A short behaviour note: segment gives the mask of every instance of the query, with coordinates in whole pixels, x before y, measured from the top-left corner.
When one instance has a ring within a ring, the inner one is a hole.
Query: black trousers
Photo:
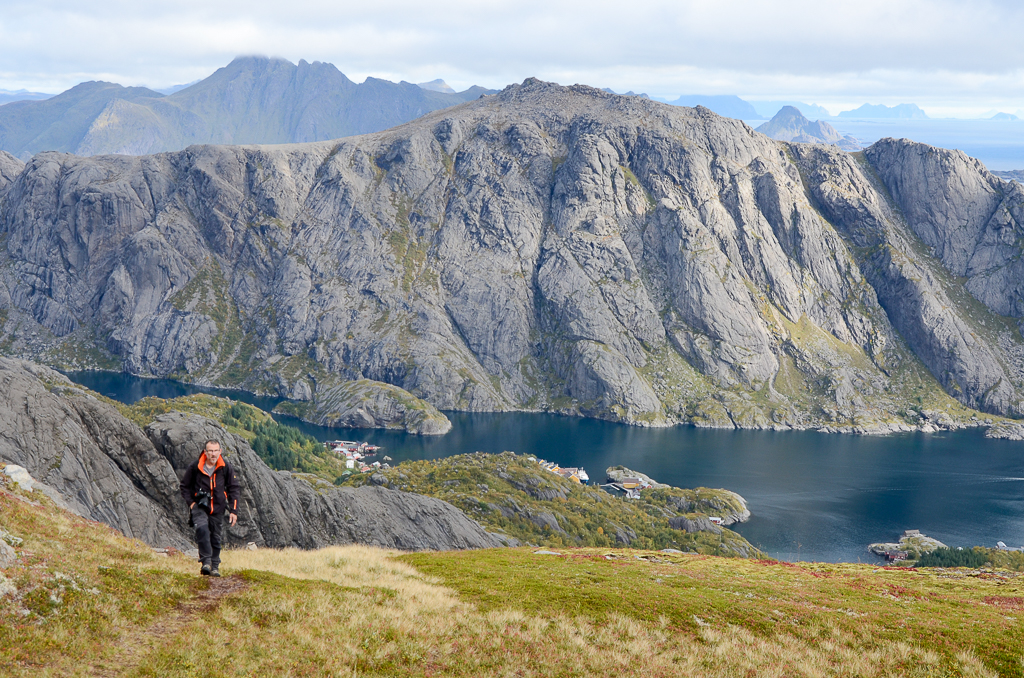
[[[214,568],[218,568],[220,563],[220,555],[222,542],[221,538],[224,521],[224,511],[210,515],[198,507],[193,507],[190,511],[195,528],[196,540],[201,562],[205,564],[209,564]]]

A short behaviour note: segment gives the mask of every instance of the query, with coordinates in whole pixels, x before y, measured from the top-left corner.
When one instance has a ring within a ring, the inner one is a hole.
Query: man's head
[[[208,463],[215,464],[221,455],[221,447],[218,441],[214,440],[207,440],[204,446],[204,451]]]

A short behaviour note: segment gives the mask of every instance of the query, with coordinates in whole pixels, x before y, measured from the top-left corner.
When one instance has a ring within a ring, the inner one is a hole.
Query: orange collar
[[[205,474],[206,458],[205,449],[199,459],[198,466],[199,470]],[[225,465],[223,453],[219,456],[215,465],[214,472],[216,472],[216,469],[221,467]]]

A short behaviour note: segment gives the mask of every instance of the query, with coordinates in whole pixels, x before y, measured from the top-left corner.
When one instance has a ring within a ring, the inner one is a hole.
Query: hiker
[[[223,458],[220,443],[215,440],[207,440],[197,462],[188,467],[180,483],[181,495],[189,506],[191,515],[190,524],[194,524],[202,575],[219,577],[221,538],[225,509],[229,514],[229,522],[233,527],[237,521],[237,508],[240,486],[234,468]]]

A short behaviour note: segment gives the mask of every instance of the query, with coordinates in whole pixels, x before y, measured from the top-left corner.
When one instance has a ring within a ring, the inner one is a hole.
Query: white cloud
[[[660,94],[719,93],[812,100],[834,107],[869,101],[892,104],[910,100],[936,109],[1024,107],[1024,43],[1017,38],[1024,25],[1024,5],[1002,0],[873,0],[845,1],[662,0],[631,2],[532,0],[441,1],[428,4],[403,0],[344,2],[313,0],[186,0],[158,4],[114,0],[84,4],[67,0],[5,0],[0,20],[0,88],[58,91],[88,78],[161,87],[202,78],[240,53],[332,62],[356,81],[368,75],[421,82],[441,76],[458,88],[478,83],[496,88],[529,76]]]

